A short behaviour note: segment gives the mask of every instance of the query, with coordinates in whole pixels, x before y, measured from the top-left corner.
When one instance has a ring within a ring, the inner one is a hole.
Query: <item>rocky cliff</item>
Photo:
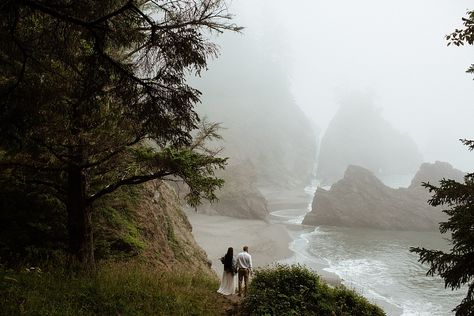
[[[354,98],[345,101],[330,123],[322,139],[317,173],[317,177],[323,185],[330,185],[341,179],[348,165],[357,165],[368,169],[381,178],[397,175],[413,174],[422,161],[421,156],[414,141],[407,135],[401,133],[392,127],[381,115],[380,111],[373,106],[370,100]]]
[[[291,94],[288,76],[283,64],[276,61],[272,51],[265,48],[251,37],[228,34],[220,37],[221,57],[209,65],[209,70],[193,83],[202,93],[202,104],[197,107],[198,113],[211,121],[222,123],[223,142],[216,145],[223,147],[222,155],[229,157],[229,170],[222,174],[226,182],[223,191],[218,194],[219,200],[217,204],[203,206],[198,208],[198,212],[248,218],[264,218],[267,212],[263,195],[259,192],[260,187],[269,188],[288,189],[301,188],[308,184],[314,173],[314,165],[316,156],[317,136],[314,128],[294,101]]]
[[[445,215],[440,207],[434,208],[427,203],[430,193],[418,184],[428,181],[435,185],[442,177],[461,180],[464,174],[447,163],[437,162],[433,164],[424,163],[420,168],[409,188],[393,189],[383,184],[370,170],[357,166],[349,166],[341,180],[337,182],[328,190],[320,188],[316,191],[312,206],[312,211],[305,216],[303,224],[312,225],[325,225],[351,227],[368,227],[391,230],[438,230],[439,222],[445,220]]]
[[[237,218],[258,219],[266,220],[268,213],[268,206],[265,198],[255,184],[256,180],[256,173],[255,169],[249,160],[240,164],[230,166],[219,174],[226,181],[224,187],[217,193],[218,201],[213,203],[206,202],[202,205],[198,207],[198,212],[203,214],[228,216]]]
[[[222,56],[210,65],[208,70],[195,85],[203,92],[202,103],[197,109],[201,115],[207,116],[210,121],[222,122],[222,130],[224,154],[230,156],[230,163],[238,165],[249,162],[256,168],[256,184],[264,186],[293,187],[307,185],[313,172],[316,153],[317,137],[313,127],[302,111],[295,103],[291,94],[287,72],[280,64],[272,59],[271,52],[267,51],[249,38],[232,36],[229,40],[224,36],[221,45]]]

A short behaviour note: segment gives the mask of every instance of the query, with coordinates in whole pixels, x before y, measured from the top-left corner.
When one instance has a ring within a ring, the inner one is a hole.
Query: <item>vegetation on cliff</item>
[[[194,241],[189,223],[175,192],[164,182],[155,181],[145,185],[122,188],[109,195],[98,204],[93,227],[96,238],[95,253],[98,263],[96,271],[90,272],[79,271],[67,263],[67,236],[63,221],[66,210],[42,197],[25,195],[17,188],[2,189],[0,193],[9,199],[2,201],[0,212],[1,237],[0,244],[0,315],[181,315],[193,314],[202,315],[219,315],[224,305],[216,291],[218,284],[217,276],[210,270],[206,254]],[[39,212],[36,216],[27,216],[32,209]],[[13,191],[17,191],[15,195],[7,195]],[[14,199],[20,195],[24,199]]]
[[[284,265],[278,265],[273,267],[257,270],[250,286],[248,295],[245,299],[243,305],[243,314],[248,315],[336,315],[347,316],[351,315],[370,316],[386,315],[379,307],[370,303],[364,298],[353,291],[341,286],[333,288],[321,281],[318,275],[304,267],[297,265],[290,266]]]
[[[147,265],[132,263],[100,263],[95,274],[78,275],[56,269],[46,271],[36,268],[30,268],[19,271],[8,270],[0,266],[0,315],[55,315],[59,316],[94,315],[221,315],[223,307],[222,300],[215,290],[218,286],[218,282],[216,278],[207,274],[192,272],[182,269],[171,272]]]

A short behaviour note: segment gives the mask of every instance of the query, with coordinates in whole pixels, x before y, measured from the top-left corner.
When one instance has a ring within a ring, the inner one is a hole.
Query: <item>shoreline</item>
[[[192,233],[197,243],[203,248],[212,264],[212,269],[220,277],[223,272],[223,266],[219,259],[226,253],[228,247],[234,247],[234,256],[241,251],[243,246],[247,245],[253,260],[254,268],[264,267],[275,263],[292,264],[304,264],[313,270],[327,283],[332,286],[342,285],[343,280],[336,274],[323,269],[330,267],[320,258],[316,260],[306,255],[301,247],[297,244],[303,240],[303,235],[312,231],[314,227],[284,221],[284,217],[280,218],[271,214],[287,210],[299,210],[301,214],[305,213],[311,203],[314,192],[303,189],[299,190],[274,190],[267,188],[260,188],[268,203],[269,212],[267,220],[251,219],[242,219],[224,216],[201,214],[187,208],[186,213],[193,228]],[[312,264],[305,264],[309,259]]]
[[[186,213],[193,228],[192,233],[197,243],[203,248],[212,264],[212,268],[220,278],[223,272],[223,266],[219,259],[226,253],[228,247],[234,247],[234,256],[242,251],[243,246],[248,246],[252,259],[254,268],[264,267],[288,258],[292,257],[293,253],[288,246],[293,240],[284,224],[270,223],[262,220],[250,219],[240,219],[223,216],[199,214],[189,209]]]
[[[261,191],[267,200],[270,209],[269,216],[271,219],[273,216],[273,222],[284,224],[290,234],[292,241],[288,246],[293,255],[288,258],[280,259],[279,262],[286,264],[302,264],[311,269],[320,276],[322,280],[333,287],[342,285],[344,280],[340,276],[335,273],[324,270],[330,266],[321,258],[315,258],[306,253],[305,249],[305,245],[308,241],[303,236],[314,231],[315,227],[293,222],[294,218],[299,216],[303,216],[310,210],[317,185],[311,185],[299,190],[273,190],[261,188]],[[285,216],[278,218],[275,214],[289,210],[294,213],[287,216],[288,221],[284,221]],[[300,210],[295,214],[293,211]]]

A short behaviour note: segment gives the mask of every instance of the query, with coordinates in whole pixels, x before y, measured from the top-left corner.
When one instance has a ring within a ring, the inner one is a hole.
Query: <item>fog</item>
[[[422,153],[424,161],[440,160],[449,162],[459,169],[472,170],[472,156],[457,139],[462,138],[474,138],[474,106],[474,83],[471,75],[464,72],[474,60],[474,48],[448,46],[444,37],[462,24],[461,18],[472,5],[468,0],[448,1],[407,1],[380,1],[372,0],[350,1],[328,1],[300,0],[291,2],[278,0],[237,0],[229,3],[230,10],[235,16],[235,22],[245,27],[243,34],[223,35],[227,38],[247,37],[260,44],[273,61],[286,71],[290,90],[296,103],[323,134],[338,109],[341,99],[347,99],[352,93],[368,95],[387,121],[396,129],[411,136]],[[228,40],[217,39],[221,42],[221,50],[224,55]],[[232,77],[232,65],[228,65],[230,70],[228,75]],[[253,60],[242,61],[251,66]],[[265,86],[271,86],[271,82],[265,82]]]
[[[472,171],[473,155],[459,142],[460,138],[474,138],[474,81],[465,71],[474,60],[473,47],[448,47],[445,36],[461,26],[463,17],[471,4],[467,0],[451,1],[390,1],[362,0],[358,1],[276,0],[235,0],[228,4],[237,24],[246,27],[241,34],[213,34],[213,39],[220,47],[220,56],[211,62],[201,78],[193,78],[191,84],[203,93],[197,112],[212,121],[222,122],[223,155],[230,157],[229,164],[222,176],[227,183],[218,194],[219,204],[200,207],[199,213],[228,216],[218,219],[210,229],[211,217],[205,217],[205,225],[193,221],[194,232],[202,231],[211,237],[206,250],[215,252],[217,240],[223,242],[221,248],[243,241],[250,246],[257,262],[266,264],[261,254],[275,254],[280,245],[293,252],[288,259],[279,262],[305,265],[318,272],[327,281],[335,280],[355,289],[384,308],[387,315],[448,315],[466,293],[447,291],[441,279],[425,277],[427,269],[408,248],[415,245],[444,250],[448,244],[436,230],[446,214],[426,203],[431,194],[420,185],[424,181],[434,183],[442,177],[459,180],[464,173],[445,163],[430,164],[421,162],[445,161],[464,171]],[[249,233],[249,218],[268,219],[269,225]],[[286,235],[281,227],[290,228],[290,242],[279,239]],[[229,221],[231,217],[246,218],[243,222]],[[305,225],[315,226],[313,231]]]

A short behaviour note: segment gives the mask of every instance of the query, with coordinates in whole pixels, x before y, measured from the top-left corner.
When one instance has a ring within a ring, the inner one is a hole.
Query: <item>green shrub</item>
[[[342,286],[333,288],[321,281],[318,275],[306,268],[299,265],[275,265],[277,266],[257,270],[249,288],[249,294],[245,299],[243,305],[244,314],[251,315],[349,315],[373,316],[385,315],[383,311],[378,307],[370,303],[363,297],[353,291]]]
[[[0,268],[0,315],[141,315],[219,315],[222,310],[222,303],[216,291],[219,282],[214,278],[198,273],[193,273],[186,271],[171,272],[137,264],[109,263],[99,267],[97,273],[90,275],[74,275],[64,272],[43,272],[37,269],[24,269],[20,272]]]

